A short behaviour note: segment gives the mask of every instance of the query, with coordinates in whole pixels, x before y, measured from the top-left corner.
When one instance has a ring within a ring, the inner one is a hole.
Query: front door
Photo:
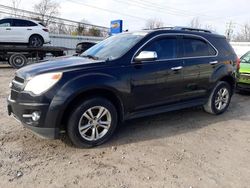
[[[183,82],[182,74],[183,60],[177,59],[178,53],[178,49],[177,40],[175,36],[162,36],[152,40],[140,50],[135,56],[136,56],[142,51],[151,51],[156,52],[158,57],[156,60],[139,62],[132,62],[131,87],[131,91],[134,99],[133,104],[133,108],[137,110],[169,104],[180,101],[183,91]]]

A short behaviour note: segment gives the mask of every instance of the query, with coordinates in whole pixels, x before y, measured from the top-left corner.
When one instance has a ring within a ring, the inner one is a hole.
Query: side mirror
[[[142,51],[138,54],[140,55],[138,55],[134,58],[135,62],[148,61],[152,61],[157,59],[157,53],[154,51]]]

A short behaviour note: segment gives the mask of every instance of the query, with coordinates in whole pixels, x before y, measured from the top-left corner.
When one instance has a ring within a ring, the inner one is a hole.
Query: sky
[[[129,31],[141,29],[145,27],[145,24],[148,19],[157,19],[164,23],[164,26],[188,26],[193,18],[198,17],[203,26],[208,25],[212,26],[218,33],[223,34],[225,33],[226,26],[231,20],[234,26],[235,32],[240,31],[245,23],[250,23],[250,15],[249,6],[250,0],[205,0],[56,0],[60,5],[60,17],[77,21],[84,19],[93,24],[102,26],[109,27],[111,20],[122,19],[124,24],[123,30],[128,29]],[[38,4],[40,0],[20,0],[21,2],[19,8],[33,11],[34,4]],[[0,0],[0,4],[11,6],[11,0]]]

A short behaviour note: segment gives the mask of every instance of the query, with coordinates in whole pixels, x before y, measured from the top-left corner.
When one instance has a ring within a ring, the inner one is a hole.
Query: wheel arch
[[[98,97],[102,97],[110,101],[116,108],[118,112],[118,121],[123,121],[124,113],[124,107],[122,101],[118,95],[113,91],[105,88],[95,88],[97,89],[92,89],[85,91],[79,93],[75,96],[68,102],[61,115],[61,118],[59,119],[60,125],[61,128],[65,129],[66,127],[66,122],[67,122],[72,109],[78,104],[83,101],[90,98]]]
[[[33,33],[33,34],[29,36],[28,40],[28,44],[30,42],[30,38],[33,36],[37,36],[36,35],[40,37],[42,39],[43,45],[44,43],[44,39],[42,35],[37,33]]]
[[[236,82],[235,78],[231,75],[228,75],[223,77],[219,80],[222,81],[224,81],[228,83],[231,87],[232,90],[234,90],[236,86]]]

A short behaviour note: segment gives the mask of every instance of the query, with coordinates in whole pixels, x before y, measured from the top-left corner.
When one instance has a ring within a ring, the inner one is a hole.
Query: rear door
[[[150,107],[158,106],[172,103],[177,102],[181,99],[181,95],[183,94],[183,84],[182,71],[183,61],[178,59],[177,60],[178,53],[178,49],[177,40],[175,36],[162,36],[154,39],[142,48],[136,55],[137,55],[142,51],[152,51],[156,52],[158,56],[157,60],[150,61],[146,61],[139,63],[132,63],[131,85],[133,98],[133,109],[139,110],[144,109]]]
[[[33,33],[33,26],[37,25],[36,24],[27,20],[17,19],[13,19],[12,29],[13,33],[13,38],[14,38],[16,42],[27,43],[28,41],[29,36]]]
[[[215,66],[219,61],[216,61],[217,51],[206,39],[198,36],[183,35],[182,40],[183,46],[182,44],[183,49],[182,49],[184,61],[183,76],[183,80],[185,95],[185,100],[199,97],[203,97],[207,95],[207,92],[210,87],[211,81],[210,79],[213,73]]]
[[[11,28],[12,20],[10,19],[4,19],[0,20],[0,42],[13,42],[13,38],[12,38],[13,36]]]

